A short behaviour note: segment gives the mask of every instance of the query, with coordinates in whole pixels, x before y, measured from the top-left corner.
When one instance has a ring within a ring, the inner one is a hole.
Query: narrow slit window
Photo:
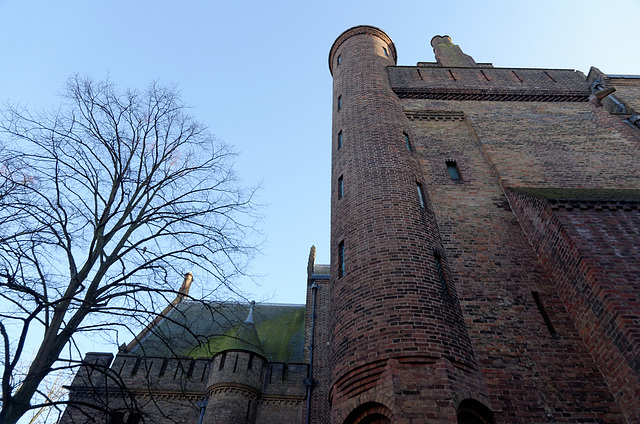
[[[407,133],[403,133],[404,138],[407,151],[412,152],[412,149],[410,139]]]
[[[168,366],[169,359],[168,358],[164,358],[159,373],[159,377],[165,376],[164,375]]]
[[[251,400],[249,400],[247,406],[245,421],[249,421],[251,408]]]
[[[461,180],[461,177],[458,166],[456,161],[446,161],[446,164],[448,172],[452,180],[457,181]]]
[[[138,371],[142,361],[142,357],[140,356],[139,355],[136,359],[136,361],[132,369],[131,375],[132,377],[137,375]]]
[[[345,250],[344,241],[341,241],[338,246],[338,271],[339,277],[343,277],[346,273],[345,260]]]
[[[341,149],[343,142],[343,133],[341,130],[338,134],[338,142],[337,146],[338,150]]]
[[[388,56],[388,51],[386,47],[383,47],[383,51],[385,56],[388,57],[389,55]]]
[[[344,193],[344,187],[343,176],[340,176],[338,179],[338,199],[340,199],[343,197]]]
[[[192,359],[189,365],[189,367],[187,373],[187,378],[192,378],[196,363],[195,359]]]
[[[342,98],[340,95],[338,98],[337,107],[338,111],[340,111],[342,107]]]
[[[341,63],[341,57],[342,56],[338,55],[337,60],[337,64],[340,65]]]
[[[441,288],[444,293],[449,293],[449,289],[447,281],[442,258],[440,254],[436,251],[434,251],[434,261],[438,275],[439,283],[440,281]]]
[[[555,336],[557,333],[552,323],[550,318],[547,313],[541,300],[538,292],[532,292],[532,295],[540,313],[550,334]]]
[[[420,206],[423,208],[425,208],[426,203],[425,202],[422,184],[418,182],[416,184]]]

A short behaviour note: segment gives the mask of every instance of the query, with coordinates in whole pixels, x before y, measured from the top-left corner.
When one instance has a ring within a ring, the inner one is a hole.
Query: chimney
[[[458,45],[453,44],[449,36],[445,35],[446,36],[436,36],[432,38],[431,42],[438,64],[443,67],[479,67],[471,56],[464,54]]]

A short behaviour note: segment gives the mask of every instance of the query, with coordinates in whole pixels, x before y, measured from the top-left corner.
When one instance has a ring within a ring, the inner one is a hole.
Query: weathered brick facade
[[[333,372],[330,400],[333,422],[363,423],[369,414],[380,422],[414,423],[431,422],[640,422],[639,258],[640,132],[636,125],[640,76],[608,76],[593,68],[588,79],[576,70],[496,68],[475,62],[444,36],[432,39],[437,62],[408,67],[395,65],[395,48],[387,35],[373,27],[355,27],[340,35],[330,53],[330,66],[334,80],[333,187],[341,177],[343,197],[332,197],[332,307],[335,330],[331,348]],[[613,96],[597,98],[609,86],[619,89]],[[421,185],[423,207],[415,185]]]
[[[341,34],[330,50],[329,65],[333,78],[331,265],[315,265],[313,248],[308,265],[307,300],[299,340],[291,335],[285,360],[274,353],[264,326],[246,327],[260,341],[241,347],[212,348],[211,355],[167,359],[134,351],[119,354],[110,369],[132,388],[146,422],[197,422],[202,411],[204,423],[416,424],[421,423],[640,423],[640,75],[607,75],[593,67],[589,74],[563,69],[495,68],[490,64],[476,62],[445,36],[431,40],[437,62],[421,62],[414,66],[396,66],[396,49],[390,37],[377,28],[359,25]],[[70,396],[95,403],[108,397],[105,384],[80,371]],[[109,364],[112,357],[88,355],[87,360]],[[288,317],[278,331],[290,331]]]

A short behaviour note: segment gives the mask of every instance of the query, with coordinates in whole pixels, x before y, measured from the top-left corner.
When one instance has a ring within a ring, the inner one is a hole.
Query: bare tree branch
[[[117,331],[125,319],[149,322],[158,305],[167,304],[167,299],[178,294],[173,286],[187,270],[194,268],[215,287],[233,291],[233,278],[244,273],[246,262],[255,248],[254,192],[239,185],[231,165],[235,152],[217,140],[188,113],[175,88],[152,83],[146,91],[119,91],[109,81],[97,82],[75,76],[67,84],[66,104],[51,113],[35,114],[13,106],[3,111],[1,129],[6,139],[0,152],[0,327],[4,348],[0,423],[14,423],[29,410],[58,405],[62,401],[49,397],[42,386],[55,367],[78,359],[79,351],[70,349],[68,359],[60,357],[66,346],[74,346],[74,338],[84,332]],[[31,344],[36,337],[39,341],[33,359],[23,358],[27,338]],[[18,374],[19,364],[26,364],[27,371]]]

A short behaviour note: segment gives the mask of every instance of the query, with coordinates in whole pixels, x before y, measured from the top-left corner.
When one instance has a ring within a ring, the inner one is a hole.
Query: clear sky
[[[235,146],[240,153],[235,169],[248,185],[263,182],[259,201],[266,204],[261,228],[267,239],[261,254],[253,263],[253,273],[264,275],[256,279],[260,287],[241,281],[244,291],[255,293],[254,299],[286,303],[304,303],[308,249],[315,243],[318,263],[329,262],[331,101],[332,83],[327,63],[328,52],[333,42],[346,28],[367,23],[381,28],[395,41],[400,66],[435,60],[429,42],[434,35],[447,35],[478,62],[491,62],[496,66],[570,68],[587,73],[592,64],[606,73],[640,74],[640,57],[638,53],[640,0],[608,2],[586,0],[526,1],[311,1],[194,1],[0,0],[0,101],[20,102],[34,109],[48,108],[61,102],[58,96],[67,78],[76,72],[99,80],[108,77],[122,87],[144,87],[151,81],[177,84],[186,102],[193,106],[193,114],[223,140]],[[205,284],[196,275],[194,284]]]

